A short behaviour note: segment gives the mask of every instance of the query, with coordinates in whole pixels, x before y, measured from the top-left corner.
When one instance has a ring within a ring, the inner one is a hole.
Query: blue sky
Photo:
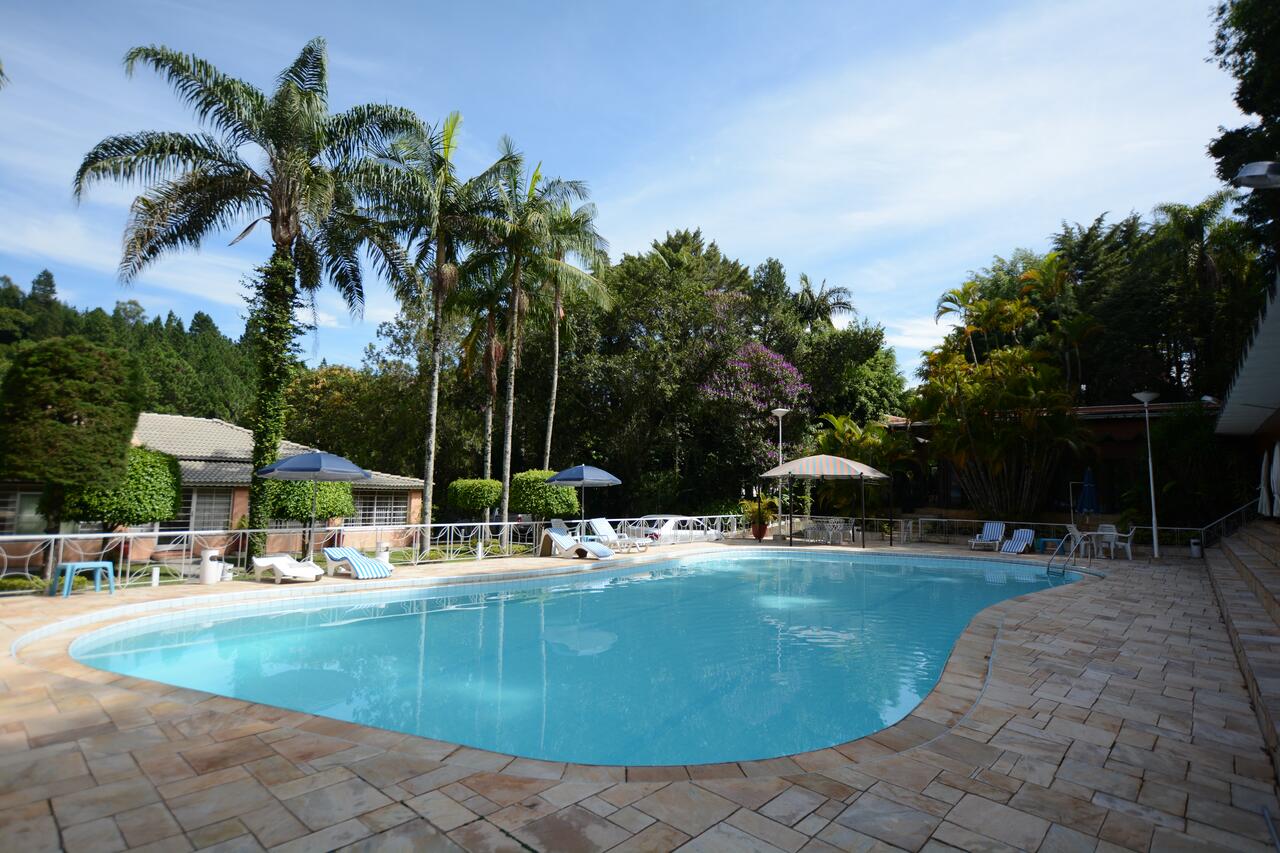
[[[0,58],[12,83],[0,93],[0,270],[24,285],[43,267],[53,269],[64,298],[84,308],[136,297],[151,313],[208,311],[233,336],[243,328],[241,278],[270,253],[264,228],[233,248],[230,233],[210,240],[202,250],[163,261],[126,290],[114,276],[130,191],[102,184],[77,206],[70,181],[83,153],[106,134],[141,129],[192,129],[195,123],[158,78],[146,70],[126,79],[120,58],[134,44],[157,43],[197,54],[264,88],[313,35],[329,41],[332,106],[378,101],[408,106],[433,123],[455,108],[464,114],[461,164],[475,170],[491,160],[505,132],[547,173],[589,182],[614,259],[680,227],[700,227],[730,255],[752,266],[770,255],[782,259],[794,287],[799,272],[851,287],[860,314],[883,324],[905,370],[946,331],[931,319],[937,294],[1016,246],[1042,249],[1060,221],[1147,211],[1162,201],[1194,201],[1218,187],[1204,148],[1219,126],[1239,122],[1228,76],[1207,61],[1212,33],[1209,4],[1200,0],[1080,0],[1076,2],[824,2],[468,3],[115,2],[10,5],[0,35]],[[331,293],[318,299],[319,328],[304,349],[311,358],[356,364],[379,323],[396,310],[383,284],[370,280],[364,317],[353,319]]]

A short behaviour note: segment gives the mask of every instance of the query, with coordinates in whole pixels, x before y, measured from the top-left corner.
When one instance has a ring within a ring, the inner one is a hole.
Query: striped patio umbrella
[[[871,466],[846,458],[822,454],[795,459],[777,466],[761,475],[766,478],[810,479],[840,479],[859,480],[861,488],[862,546],[865,547],[866,522],[865,501],[865,484],[867,480],[890,480],[887,475]],[[889,510],[892,516],[892,504]]]

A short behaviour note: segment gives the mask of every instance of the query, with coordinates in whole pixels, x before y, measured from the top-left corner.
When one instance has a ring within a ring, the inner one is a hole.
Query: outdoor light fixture
[[[1146,429],[1146,435],[1148,452],[1149,484],[1151,499],[1153,550],[1153,557],[1159,560],[1158,526],[1157,522],[1153,462],[1151,444],[1149,413],[1149,404],[1158,398],[1159,394],[1151,391],[1140,391],[1131,395],[1143,404]]]
[[[1269,189],[1280,188],[1280,162],[1266,161],[1259,161],[1245,164],[1231,181],[1232,185],[1239,188],[1258,189]]]
[[[772,410],[771,414],[777,418],[778,422],[778,465],[783,464],[782,435],[782,418],[792,410],[786,408],[780,407]],[[778,536],[782,536],[782,481],[779,477],[778,486]]]

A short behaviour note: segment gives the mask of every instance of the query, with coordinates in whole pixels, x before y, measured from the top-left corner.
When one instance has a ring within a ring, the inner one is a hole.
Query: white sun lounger
[[[609,546],[623,550],[634,550],[639,551],[647,549],[650,543],[650,539],[625,536],[618,533],[606,518],[594,518],[588,521],[594,535],[593,539]]]
[[[391,567],[379,560],[366,556],[356,549],[349,547],[328,547],[323,549],[331,574],[336,573],[339,569],[344,573],[348,573],[357,579],[385,578],[391,576]]]
[[[1000,547],[1000,551],[1005,553],[1020,554],[1027,550],[1032,544],[1034,537],[1034,530],[1027,528],[1014,529],[1013,536]]]
[[[998,550],[1004,537],[1005,522],[985,522],[981,533],[969,541],[970,549],[974,550],[979,547],[989,547],[993,550]]]
[[[615,553],[600,542],[575,540],[562,528],[548,528],[544,533],[539,549],[539,556],[548,557],[592,558],[601,559],[612,557]]]
[[[277,585],[285,580],[318,581],[324,574],[324,570],[311,561],[299,561],[289,555],[269,555],[253,558],[255,580],[261,581],[264,574],[273,574]]]

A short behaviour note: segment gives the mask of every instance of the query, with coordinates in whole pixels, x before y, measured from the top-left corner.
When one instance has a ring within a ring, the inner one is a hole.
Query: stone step
[[[1276,630],[1280,633],[1280,567],[1260,553],[1249,544],[1249,540],[1240,531],[1232,536],[1224,538],[1221,543],[1222,552],[1237,571],[1244,582],[1253,592],[1261,605],[1274,621]]]
[[[1255,521],[1241,529],[1238,533],[1252,549],[1275,565],[1280,566],[1280,524],[1267,521]]]
[[[1261,602],[1224,549],[1213,548],[1206,552],[1206,563],[1211,583],[1225,622],[1231,642],[1250,694],[1255,712],[1274,767],[1280,774],[1280,632],[1274,619]]]

